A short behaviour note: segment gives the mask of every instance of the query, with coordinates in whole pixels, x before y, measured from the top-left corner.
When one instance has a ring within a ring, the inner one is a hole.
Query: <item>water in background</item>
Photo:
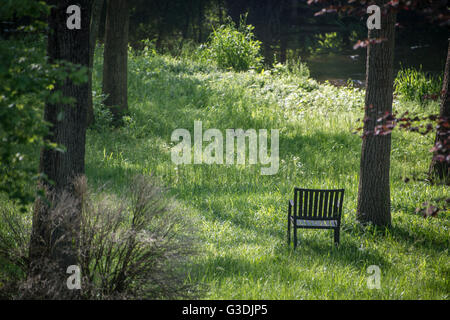
[[[305,60],[310,70],[311,76],[321,82],[328,80],[333,84],[340,85],[346,84],[348,79],[358,86],[364,86],[365,75],[366,49],[359,49],[357,50],[347,50],[341,53],[312,56],[306,57]],[[443,74],[445,65],[445,61],[447,52],[446,47],[434,45],[418,45],[414,46],[396,46],[395,51],[395,75],[401,67],[409,67],[420,68],[421,65],[423,71],[435,74]]]

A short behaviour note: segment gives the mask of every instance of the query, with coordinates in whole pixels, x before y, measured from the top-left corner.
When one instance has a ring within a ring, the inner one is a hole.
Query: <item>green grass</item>
[[[439,97],[442,89],[442,76],[428,75],[422,71],[422,66],[418,69],[410,68],[404,68],[399,71],[395,80],[394,86],[395,88],[395,94],[401,99],[408,101],[415,101],[424,104],[431,97]]]
[[[129,61],[129,101],[130,113],[125,127],[115,129],[89,130],[87,137],[86,171],[91,189],[107,185],[108,193],[123,194],[135,173],[152,174],[160,178],[177,200],[198,222],[201,252],[188,267],[189,281],[202,283],[206,286],[201,297],[205,299],[449,299],[450,284],[449,231],[450,221],[448,213],[440,213],[439,218],[425,219],[414,212],[423,202],[448,196],[448,187],[430,185],[420,179],[426,171],[431,158],[429,151],[434,137],[394,131],[392,149],[391,187],[393,227],[385,233],[372,228],[361,229],[355,219],[361,139],[352,133],[363,113],[364,92],[355,88],[338,88],[290,73],[223,72],[214,67],[187,60],[150,54],[139,56],[132,54]],[[230,128],[280,129],[280,168],[278,174],[271,176],[260,176],[260,165],[191,165],[175,166],[170,159],[171,133],[178,128],[186,128],[192,133],[195,119],[203,121],[203,129],[216,128],[223,130]],[[331,230],[300,230],[299,245],[295,252],[286,245],[286,220],[288,199],[292,196],[294,186],[312,188],[346,188],[340,246],[334,248]],[[418,104],[403,105],[396,100],[394,107],[396,111],[431,113],[439,108],[435,102],[422,107]],[[381,290],[367,288],[367,268],[377,264],[381,270]],[[100,93],[101,81],[101,54],[97,54],[93,88]],[[417,177],[406,184],[403,177]]]
[[[414,211],[422,202],[449,195],[445,186],[433,186],[419,180],[403,181],[404,177],[421,177],[426,170],[431,156],[428,151],[434,138],[395,131],[393,136],[391,182],[393,227],[385,234],[371,228],[362,231],[355,220],[361,138],[351,133],[357,119],[362,118],[364,92],[353,88],[338,88],[328,85],[318,85],[314,80],[291,74],[278,74],[247,72],[239,73],[219,71],[213,67],[186,60],[162,56],[131,56],[130,61],[129,80],[130,118],[128,127],[88,135],[86,172],[92,186],[99,186],[108,182],[114,192],[121,193],[126,184],[135,173],[154,174],[160,178],[188,211],[199,219],[202,254],[196,258],[189,270],[191,281],[203,283],[207,286],[202,298],[215,299],[448,299],[450,270],[449,247],[449,215],[443,212],[437,219],[424,219]],[[202,120],[204,131],[208,128],[280,129],[280,170],[276,176],[260,176],[259,166],[192,165],[176,166],[170,161],[171,133],[175,128],[187,128],[192,134],[194,120]],[[313,230],[301,231],[298,250],[294,251],[286,245],[286,223],[287,201],[292,195],[294,186],[314,188],[346,188],[346,194],[340,248],[333,248],[331,231]],[[368,265],[379,265],[382,274],[380,290],[367,288]],[[428,105],[426,111],[418,105],[402,105],[396,102],[395,109],[426,113],[438,109],[436,104]],[[97,62],[96,76],[101,75],[101,61]],[[96,78],[96,84],[100,87],[100,79]]]

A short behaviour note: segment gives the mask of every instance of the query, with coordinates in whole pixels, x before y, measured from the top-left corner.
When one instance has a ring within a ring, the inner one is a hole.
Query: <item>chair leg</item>
[[[335,228],[334,231],[334,242],[336,246],[339,245],[340,237],[340,230],[339,228]]]
[[[294,236],[294,250],[296,249],[297,245],[297,229],[295,225],[293,226]]]
[[[287,234],[288,246],[290,246],[291,240],[291,226],[290,215],[288,215],[287,228]]]

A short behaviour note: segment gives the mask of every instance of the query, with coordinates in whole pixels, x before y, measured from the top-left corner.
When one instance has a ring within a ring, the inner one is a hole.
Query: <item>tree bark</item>
[[[449,160],[444,158],[448,157],[450,142],[450,129],[441,125],[437,132],[436,131],[435,146],[441,143],[443,149],[434,151],[433,158],[430,166],[429,175],[431,180],[436,179],[447,184],[450,184],[449,171]],[[442,92],[441,93],[441,100],[439,118],[448,124],[450,119],[450,101],[449,90],[450,56],[450,40],[449,42],[448,51],[447,56],[444,75]],[[438,160],[438,156],[443,156],[443,159]]]
[[[393,70],[395,35],[395,26],[396,14],[392,9],[382,13],[381,29],[368,30],[369,39],[386,39],[379,43],[369,43],[366,67],[366,85],[364,131],[361,154],[357,214],[357,220],[363,224],[372,223],[379,226],[389,226],[391,222],[390,199],[390,165],[391,135],[373,135],[377,119],[387,112],[392,114],[393,88]],[[381,7],[389,1],[383,0],[375,2]]]
[[[219,25],[222,25],[224,23],[223,14],[223,0],[217,0],[218,15],[219,19]]]
[[[96,43],[97,38],[98,34],[102,8],[105,0],[94,0],[92,4],[92,10],[90,24],[90,39],[89,41],[91,49],[89,55],[89,73],[88,84],[89,88],[88,97],[87,120],[87,125],[88,127],[94,123],[95,121],[93,107],[92,82],[93,65]]]
[[[203,26],[205,18],[205,14],[204,9],[205,4],[203,2],[199,1],[197,6],[198,10],[197,18],[198,30],[197,41],[198,43],[202,43],[204,39],[203,38]]]
[[[115,123],[120,123],[122,116],[128,111],[127,86],[128,32],[129,26],[129,5],[127,0],[108,0],[105,33],[104,63],[103,70],[103,92],[107,97],[104,104],[109,107],[114,117]]]
[[[41,181],[41,187],[50,195],[60,195],[66,192],[76,198],[78,198],[74,191],[74,179],[85,174],[85,150],[86,122],[88,99],[88,83],[76,84],[67,78],[64,82],[55,84],[55,90],[60,91],[64,97],[70,97],[74,100],[73,104],[58,103],[54,104],[46,104],[44,112],[44,119],[52,125],[46,139],[52,142],[65,147],[65,151],[61,152],[51,148],[42,148],[40,158],[40,172],[47,176],[47,180]],[[77,229],[77,224],[81,215],[81,209],[78,205],[70,211],[70,220],[74,223],[69,230],[60,227],[54,230],[54,220],[47,202],[38,198],[36,201],[33,216],[32,234],[30,244],[30,275],[40,274],[46,266],[40,264],[44,257],[57,266],[57,272],[59,276],[64,277],[68,265],[76,264],[77,258],[76,240],[77,234],[70,232]],[[63,60],[84,67],[88,68],[90,47],[89,42],[89,34],[90,0],[79,0],[77,4],[81,10],[81,29],[68,30],[66,22],[69,15],[65,10],[74,3],[68,0],[60,1],[53,0],[48,3],[53,5],[49,17],[49,27],[47,53],[51,62],[55,62]],[[59,241],[64,236],[64,241]]]

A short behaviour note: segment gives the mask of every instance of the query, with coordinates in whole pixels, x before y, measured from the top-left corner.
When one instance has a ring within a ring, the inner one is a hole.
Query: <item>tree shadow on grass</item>
[[[309,256],[322,257],[331,263],[337,263],[343,266],[351,265],[359,269],[361,269],[370,265],[377,265],[381,268],[392,268],[391,264],[385,257],[375,250],[368,248],[361,248],[359,243],[351,237],[347,236],[341,232],[341,240],[339,246],[336,247],[333,242],[332,230],[327,230],[329,233],[329,241],[319,238],[300,237],[297,248],[293,252],[301,256],[307,255]],[[322,229],[320,232],[324,232]]]
[[[340,248],[333,248],[328,242],[322,241],[303,239],[301,246],[294,251],[286,246],[278,247],[271,253],[262,256],[242,255],[236,255],[234,256],[230,253],[209,256],[204,260],[193,265],[193,273],[200,276],[205,275],[216,280],[239,277],[253,281],[263,278],[272,277],[277,277],[281,281],[291,281],[297,279],[303,274],[309,274],[296,269],[297,264],[300,269],[311,268],[312,274],[316,268],[319,273],[330,273],[330,278],[336,268],[346,268],[347,272],[349,265],[353,269],[360,270],[365,273],[368,266],[373,265],[377,265],[384,271],[394,268],[383,256],[374,251],[360,251],[354,243],[346,241],[342,244]],[[335,266],[335,268],[330,268],[330,266]],[[328,267],[331,271],[326,271]]]
[[[348,132],[343,132],[331,133],[324,131],[316,131],[313,136],[307,136],[299,134],[287,137],[282,135],[280,138],[280,150],[283,150],[282,157],[289,158],[294,156],[299,157],[300,161],[306,166],[306,169],[313,169],[318,172],[326,172],[328,177],[332,177],[336,173],[345,173],[349,175],[357,174],[359,170],[359,159],[361,143],[359,138]]]
[[[129,189],[130,182],[131,182],[133,177],[140,173],[137,169],[124,168],[119,166],[115,167],[108,167],[92,164],[86,167],[86,174],[89,180],[89,184],[92,189],[97,190],[105,189],[109,192],[113,192],[118,194],[122,194],[124,192]]]
[[[393,225],[390,229],[390,233],[394,240],[401,242],[409,243],[415,247],[419,247],[424,249],[433,251],[437,253],[440,253],[446,250],[450,247],[450,236],[443,238],[435,232],[434,233],[432,228],[425,230],[422,232],[414,232],[405,228],[405,227],[398,225]]]

